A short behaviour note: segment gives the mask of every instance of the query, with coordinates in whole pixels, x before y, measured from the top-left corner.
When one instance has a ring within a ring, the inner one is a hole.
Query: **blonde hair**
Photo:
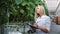
[[[39,15],[37,15],[36,11],[35,11],[35,17],[34,18],[35,19],[35,22],[37,18],[39,17]],[[44,6],[42,5],[40,6],[40,5],[38,5],[41,8],[43,9],[44,13],[45,14],[45,9],[44,9]],[[36,10],[36,9],[35,9]]]

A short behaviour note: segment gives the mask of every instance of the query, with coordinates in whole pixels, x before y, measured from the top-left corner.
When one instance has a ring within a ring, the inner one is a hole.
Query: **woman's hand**
[[[35,32],[36,32],[36,28],[38,28],[38,27],[37,23],[34,23],[34,27],[37,27],[35,28],[32,27],[32,28],[34,31]]]
[[[34,23],[34,25],[37,29],[38,28],[38,24],[36,23]]]

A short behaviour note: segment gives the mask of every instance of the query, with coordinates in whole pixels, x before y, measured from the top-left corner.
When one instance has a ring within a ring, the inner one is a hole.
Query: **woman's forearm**
[[[48,33],[48,30],[45,28],[41,26],[38,26],[39,29],[46,33]]]
[[[46,33],[48,33],[48,30],[45,28],[41,26],[39,26],[36,22],[34,25],[35,27],[40,29],[41,30]]]

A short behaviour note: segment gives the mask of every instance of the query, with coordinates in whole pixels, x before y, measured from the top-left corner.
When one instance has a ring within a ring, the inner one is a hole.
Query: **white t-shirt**
[[[44,15],[42,16],[37,18],[36,23],[40,26],[44,27],[45,28],[49,31],[50,31],[50,29],[51,21],[49,16]],[[45,33],[39,29],[36,29],[36,34],[48,34],[46,33]]]

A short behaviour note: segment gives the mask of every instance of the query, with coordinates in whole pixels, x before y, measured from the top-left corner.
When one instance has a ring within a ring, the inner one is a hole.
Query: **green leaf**
[[[24,2],[23,1],[22,6],[25,6],[27,3],[28,2]]]
[[[23,0],[15,0],[15,2],[17,5],[23,2],[21,1]]]
[[[21,8],[20,13],[22,13],[23,15],[24,12],[23,8],[22,10]]]

